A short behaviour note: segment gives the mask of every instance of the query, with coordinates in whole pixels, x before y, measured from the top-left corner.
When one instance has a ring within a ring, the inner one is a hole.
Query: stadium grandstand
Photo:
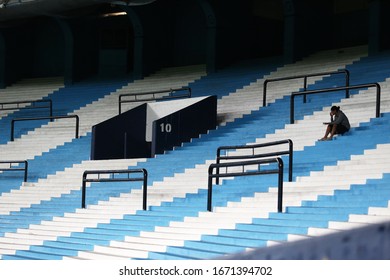
[[[390,259],[390,16],[390,0],[122,0],[0,0],[0,260],[141,260],[300,259]],[[349,120],[350,128],[345,132],[323,140],[332,106],[340,107]]]

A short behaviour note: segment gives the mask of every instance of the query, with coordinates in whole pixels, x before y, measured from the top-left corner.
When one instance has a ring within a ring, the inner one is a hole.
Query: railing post
[[[221,149],[219,148],[218,147],[217,152],[216,164],[219,164],[220,163],[220,159]],[[216,168],[216,174],[219,175],[220,173],[220,169],[218,165]],[[216,177],[216,185],[219,185],[219,177]]]
[[[375,83],[376,85],[376,117],[379,118],[380,116],[380,111],[381,95],[381,87],[379,83]]]
[[[49,113],[50,115],[48,116],[52,117],[53,115],[53,111],[52,100],[51,99],[47,100],[49,101]]]
[[[293,176],[292,177],[293,173],[293,143],[291,139],[288,139],[289,147],[289,182],[292,182]]]
[[[304,91],[308,90],[307,89],[307,76],[305,76],[304,79]],[[302,95],[304,96],[303,99],[303,103],[306,103],[307,102],[307,98],[306,94]]]
[[[82,204],[81,206],[84,210],[86,206],[86,178],[87,174],[85,171],[83,175],[82,188]]]
[[[263,107],[266,107],[266,102],[267,88],[268,80],[266,79],[263,84]]]
[[[146,211],[147,209],[147,180],[148,174],[146,169],[142,169],[143,171],[143,210]]]
[[[344,70],[346,75],[345,74],[346,84],[346,98],[349,98],[350,96],[349,88],[350,82],[350,74],[349,70],[346,69]]]
[[[277,158],[279,170],[278,175],[278,204],[277,209],[278,207],[278,212],[281,213],[283,212],[283,161],[279,158]]]
[[[27,182],[28,170],[28,161],[24,161],[25,166],[24,173],[24,182]]]
[[[118,111],[120,116],[121,113],[121,107],[122,101],[121,103],[122,99],[122,95],[119,95],[118,108],[119,106],[118,110],[119,109]]]
[[[77,115],[75,115],[76,121],[76,139],[80,138],[79,137],[79,116]]]
[[[211,164],[208,171],[208,187],[207,204],[207,211],[211,212],[212,210],[212,175],[213,167]]]
[[[15,121],[13,118],[11,121],[11,135],[10,140],[11,142],[14,141],[14,129]]]
[[[294,124],[294,112],[295,114],[294,110],[295,104],[294,105],[295,94],[293,93],[290,98],[290,124]]]

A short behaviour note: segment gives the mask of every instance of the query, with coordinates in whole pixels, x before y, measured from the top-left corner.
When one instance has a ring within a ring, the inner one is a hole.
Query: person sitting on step
[[[350,127],[350,124],[348,119],[346,115],[341,111],[339,106],[333,106],[332,105],[330,114],[331,118],[330,122],[323,123],[328,126],[327,127],[324,137],[318,140],[323,141],[332,140],[334,135],[337,134],[343,134],[348,131],[349,131]]]

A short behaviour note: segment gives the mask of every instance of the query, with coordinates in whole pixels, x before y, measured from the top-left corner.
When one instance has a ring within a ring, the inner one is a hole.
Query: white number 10
[[[163,133],[165,132],[170,133],[172,130],[172,125],[169,123],[162,123],[160,124],[161,132]]]

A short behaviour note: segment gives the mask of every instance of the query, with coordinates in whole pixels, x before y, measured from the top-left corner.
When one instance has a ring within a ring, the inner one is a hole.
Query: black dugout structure
[[[168,150],[202,134],[211,129],[215,129],[217,122],[217,100],[216,96],[208,96],[204,97],[192,98],[182,100],[178,100],[149,103],[145,103],[115,117],[93,126],[92,131],[91,160],[134,158],[144,158],[153,157],[157,154],[161,154]]]

